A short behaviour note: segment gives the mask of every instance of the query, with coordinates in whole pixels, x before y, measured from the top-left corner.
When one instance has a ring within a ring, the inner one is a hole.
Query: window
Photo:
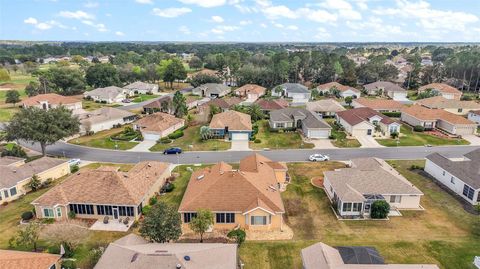
[[[265,216],[251,216],[251,225],[267,225],[267,217]]]
[[[391,196],[390,197],[390,203],[400,203],[401,201],[401,196],[399,195],[393,195]]]
[[[8,198],[9,196],[8,190],[4,190],[4,194],[5,198]]]
[[[480,202],[480,191],[477,195],[477,202]]]
[[[10,194],[11,196],[15,196],[17,194],[17,190],[16,187],[14,187],[10,189]]]
[[[57,213],[57,217],[61,217],[62,216],[62,212],[60,207],[57,207],[56,209]]]
[[[341,211],[346,212],[350,212],[352,209],[352,203],[343,203],[343,210]]]
[[[444,177],[446,173],[446,172],[444,170],[442,173]]]
[[[474,193],[474,189],[469,186],[465,184],[464,187],[463,191],[463,195],[467,197],[468,199],[473,200]]]
[[[198,215],[197,214],[196,212],[192,213],[184,213],[184,223],[188,223],[194,218]]]
[[[235,213],[216,213],[216,223],[235,223]]]
[[[455,178],[453,177],[451,177],[451,180],[450,180],[452,184],[455,184]]]
[[[44,217],[47,218],[52,218],[54,217],[53,210],[54,209],[48,208],[44,208],[43,213],[44,211]]]
[[[334,187],[330,186],[330,191],[333,192],[333,188]]]
[[[285,126],[285,124],[283,123],[277,123],[275,124],[276,128],[284,128]]]
[[[463,108],[459,108],[458,111],[459,113],[463,112]]]
[[[48,269],[56,269],[56,265],[54,264]]]
[[[76,214],[88,214],[93,215],[94,213],[93,205],[77,204],[71,204],[69,205],[70,211],[76,212],[74,213]],[[97,209],[98,211],[98,206]]]
[[[353,203],[353,212],[360,212],[362,208],[362,203]]]
[[[397,131],[397,127],[395,126],[391,126],[390,129],[390,133],[396,133]]]

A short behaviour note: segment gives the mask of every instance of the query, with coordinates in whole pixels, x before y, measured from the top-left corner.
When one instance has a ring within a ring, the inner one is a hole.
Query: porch
[[[89,229],[91,230],[104,231],[126,232],[130,229],[130,228],[134,221],[134,219],[130,217],[121,217],[118,219],[108,218],[108,220],[102,219],[97,220]]]

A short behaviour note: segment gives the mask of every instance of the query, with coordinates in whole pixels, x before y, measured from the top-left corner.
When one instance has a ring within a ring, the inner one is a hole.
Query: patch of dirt
[[[314,186],[319,188],[323,188],[323,182],[324,178],[322,177],[315,177],[313,178],[312,178],[311,182]]]

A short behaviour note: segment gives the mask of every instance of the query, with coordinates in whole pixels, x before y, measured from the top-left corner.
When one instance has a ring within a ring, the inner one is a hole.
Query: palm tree
[[[200,129],[200,133],[202,140],[206,140],[210,138],[212,133],[209,127],[207,126],[202,126]]]
[[[252,121],[255,122],[262,119],[264,115],[263,112],[258,104],[252,104],[247,111],[248,111],[248,113],[251,117]]]

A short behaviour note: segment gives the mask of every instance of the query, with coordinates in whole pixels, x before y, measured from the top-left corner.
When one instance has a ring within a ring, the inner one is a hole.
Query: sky
[[[159,41],[254,42],[480,42],[480,0],[0,0],[0,40],[39,40],[82,41]]]

